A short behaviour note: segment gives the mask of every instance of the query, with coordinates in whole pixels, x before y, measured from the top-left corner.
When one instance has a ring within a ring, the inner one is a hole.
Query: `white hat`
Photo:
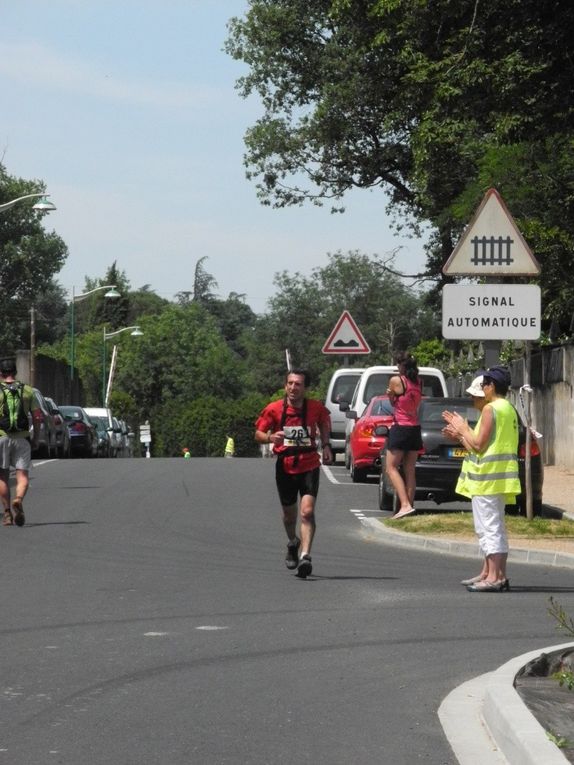
[[[482,388],[483,376],[484,375],[480,375],[473,380],[469,388],[466,389],[466,393],[470,394],[471,396],[478,397],[484,397],[484,392]]]

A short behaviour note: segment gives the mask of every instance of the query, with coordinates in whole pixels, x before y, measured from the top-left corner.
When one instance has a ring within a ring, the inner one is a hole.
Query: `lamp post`
[[[28,199],[42,197],[37,203],[33,205],[33,210],[49,212],[57,209],[54,204],[47,199],[50,195],[43,192],[28,194],[17,198],[6,203],[0,204],[0,212],[3,212],[9,209],[14,205],[21,201]]]
[[[103,295],[107,299],[116,299],[122,296],[116,289],[116,285],[102,285],[79,295],[75,295],[75,288],[72,286],[72,299],[70,305],[71,309],[70,314],[70,332],[71,336],[70,357],[70,378],[73,382],[74,377],[75,361],[75,303],[80,301],[101,290],[109,290]]]
[[[102,369],[102,406],[106,407],[106,402],[108,397],[107,392],[106,367],[106,340],[127,331],[131,331],[131,336],[136,337],[144,335],[139,326],[135,325],[135,326],[126,327],[106,334],[105,326],[103,330],[103,346]]]

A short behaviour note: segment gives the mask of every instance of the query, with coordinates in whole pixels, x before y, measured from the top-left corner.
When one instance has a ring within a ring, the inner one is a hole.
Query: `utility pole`
[[[30,347],[29,370],[30,387],[35,387],[36,371],[36,313],[33,305],[30,309]]]

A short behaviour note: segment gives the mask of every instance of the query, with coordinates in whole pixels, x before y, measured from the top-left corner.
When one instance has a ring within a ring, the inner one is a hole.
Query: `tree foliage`
[[[549,3],[536,0],[497,0],[483,5],[474,0],[439,0],[429,4],[414,0],[252,0],[245,17],[231,20],[227,49],[231,56],[246,63],[249,71],[237,83],[242,96],[259,95],[264,115],[247,131],[245,163],[263,204],[281,206],[330,200],[338,209],[349,188],[384,188],[397,219],[414,227],[423,222],[430,222],[432,234],[428,249],[428,273],[442,281],[441,268],[488,186],[497,185],[543,266],[541,282],[546,313],[566,322],[572,314],[574,284],[568,264],[571,250],[572,217],[563,213],[570,208],[574,181],[571,170],[574,108],[574,6],[565,0]],[[568,272],[568,279],[556,285],[556,273]]]
[[[276,295],[270,300],[268,313],[256,324],[251,340],[250,369],[259,383],[259,391],[274,392],[286,369],[286,350],[288,350],[293,365],[308,367],[315,381],[323,380],[323,373],[332,367],[334,361],[322,353],[322,348],[343,311],[348,309],[373,352],[367,358],[369,364],[390,363],[395,350],[408,347],[422,339],[436,336],[438,329],[435,317],[425,308],[422,294],[407,286],[391,271],[392,257],[384,259],[355,251],[347,253],[338,252],[328,255],[328,265],[314,269],[309,277],[284,271],[275,276]]]
[[[3,355],[10,354],[23,346],[27,346],[30,335],[30,309],[43,303],[50,294],[55,300],[53,316],[43,312],[47,322],[60,320],[62,310],[61,297],[53,279],[63,265],[67,256],[67,249],[62,239],[54,232],[46,232],[41,222],[47,213],[33,211],[34,199],[22,201],[0,213],[0,302],[2,306],[3,321],[0,325],[0,347]],[[44,191],[45,185],[38,181],[28,181],[8,175],[4,166],[0,164],[0,205],[26,195]],[[48,340],[53,338],[48,324],[42,324],[42,333]]]

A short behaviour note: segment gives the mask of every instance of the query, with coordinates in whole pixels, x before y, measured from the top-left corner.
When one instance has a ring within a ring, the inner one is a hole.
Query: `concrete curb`
[[[361,523],[377,536],[383,539],[386,543],[402,547],[416,548],[431,552],[481,559],[481,555],[476,544],[429,537],[390,529],[375,518],[365,518],[360,519]],[[553,567],[574,568],[574,554],[514,547],[509,550],[508,562],[526,563]]]
[[[548,739],[544,729],[528,709],[514,687],[514,680],[518,671],[530,661],[538,657],[543,653],[551,653],[574,647],[574,643],[566,643],[529,652],[509,661],[490,674],[486,682],[482,713],[491,735],[511,765],[563,765],[569,761],[557,746]]]

